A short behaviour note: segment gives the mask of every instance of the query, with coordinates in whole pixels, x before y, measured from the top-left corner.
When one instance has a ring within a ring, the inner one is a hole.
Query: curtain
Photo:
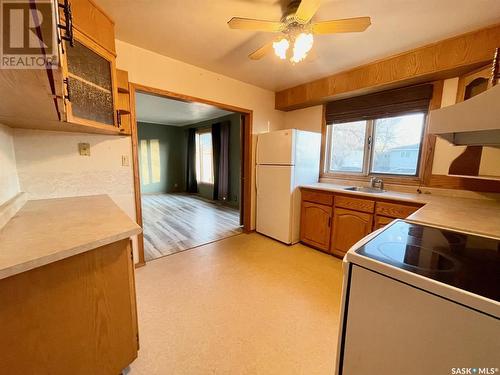
[[[226,201],[229,197],[229,143],[230,121],[225,121],[227,122],[213,124],[212,129],[213,164],[214,168],[214,180],[213,199]]]
[[[186,179],[187,184],[186,188],[188,193],[197,193],[198,189],[196,175],[196,128],[188,129],[188,136],[187,159],[187,181]]]

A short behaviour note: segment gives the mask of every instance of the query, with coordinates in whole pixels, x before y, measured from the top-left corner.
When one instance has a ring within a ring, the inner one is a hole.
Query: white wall
[[[100,194],[108,194],[122,210],[127,213],[135,222],[135,211],[133,181],[133,174],[131,164],[131,137],[46,131],[18,129],[13,129],[14,145],[21,191],[25,192],[28,199],[42,199],[73,196],[80,196]],[[90,156],[79,156],[78,144],[81,143],[90,143]],[[128,156],[129,166],[122,166],[122,155]]]
[[[316,132],[321,132],[322,128],[323,114],[323,106],[321,105],[285,112],[284,120],[283,129],[292,129],[292,128],[309,131]]]
[[[117,68],[128,71],[129,81],[135,83],[180,94],[183,94],[248,109],[253,110],[253,133],[256,134],[282,128],[284,121],[284,113],[274,109],[275,96],[274,92],[267,90],[191,65],[182,62],[130,44],[116,39],[117,61]],[[255,191],[252,193],[252,207],[255,207]],[[252,209],[252,223],[255,224],[255,209]],[[254,180],[255,167],[252,172],[252,185]]]
[[[0,206],[4,203],[15,196],[20,190],[19,182],[16,168],[16,164],[12,130],[10,128],[0,124]]]

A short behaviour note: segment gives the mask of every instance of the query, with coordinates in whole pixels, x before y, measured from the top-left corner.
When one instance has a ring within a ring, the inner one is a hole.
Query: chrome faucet
[[[370,182],[370,187],[375,188],[379,188],[377,189],[383,190],[384,188],[384,184],[383,180],[379,177],[371,177]]]

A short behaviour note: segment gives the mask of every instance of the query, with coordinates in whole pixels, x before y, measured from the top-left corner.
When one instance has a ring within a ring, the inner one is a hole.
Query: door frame
[[[238,113],[242,116],[241,127],[242,140],[241,145],[243,157],[242,162],[243,167],[240,172],[241,187],[240,198],[241,203],[240,208],[243,213],[243,230],[245,234],[251,232],[251,200],[252,190],[251,186],[252,171],[251,167],[252,153],[252,140],[253,110],[248,109],[213,101],[205,99],[155,88],[131,82],[129,85],[130,101],[131,123],[132,157],[136,218],[136,222],[143,228],[141,197],[141,191],[139,169],[138,146],[138,138],[136,112],[136,92],[143,93],[157,96],[189,103],[201,103],[211,105],[224,110]],[[143,232],[137,236],[138,242],[138,262],[135,267],[140,267],[145,265],[144,249],[144,241]]]

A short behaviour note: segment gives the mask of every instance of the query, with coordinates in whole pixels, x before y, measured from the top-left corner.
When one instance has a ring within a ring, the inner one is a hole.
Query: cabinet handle
[[[117,127],[120,128],[121,126],[121,115],[120,110],[116,110],[117,116]]]
[[[71,102],[71,93],[70,88],[69,79],[68,77],[63,80],[63,81],[66,87],[66,93],[68,93],[64,96],[64,100],[65,99]]]
[[[56,25],[61,29],[65,31],[65,35],[60,38],[67,41],[68,41],[71,47],[74,47],[73,23],[72,16],[72,12],[71,5],[68,0],[64,0],[62,4],[58,2],[58,6],[63,9],[64,14],[65,18],[65,25],[60,24]]]

